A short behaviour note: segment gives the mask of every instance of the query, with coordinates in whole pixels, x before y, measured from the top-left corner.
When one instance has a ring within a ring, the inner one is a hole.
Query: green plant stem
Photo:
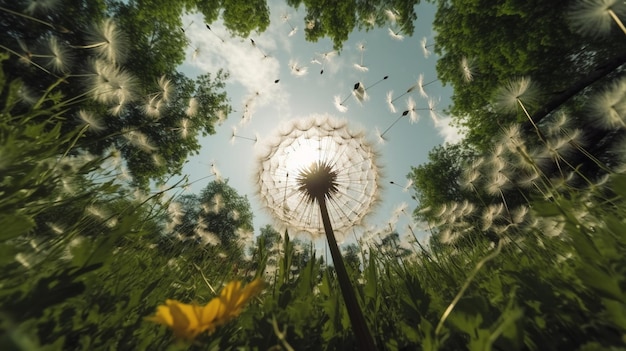
[[[322,220],[334,265],[337,274],[340,287],[347,309],[348,313],[354,332],[358,346],[358,350],[367,351],[377,350],[372,336],[368,328],[359,305],[354,291],[350,282],[349,277],[340,252],[337,243],[328,213],[325,196],[321,195],[316,198],[320,208]]]
[[[445,321],[449,316],[454,308],[465,292],[475,277],[476,275],[485,264],[486,263],[497,256],[501,251],[503,243],[503,240],[499,240],[498,244],[495,250],[489,255],[484,258],[480,261],[478,263],[468,277],[462,287],[453,300],[447,308],[442,315],[438,324],[435,330],[435,336],[439,334],[442,328]]]

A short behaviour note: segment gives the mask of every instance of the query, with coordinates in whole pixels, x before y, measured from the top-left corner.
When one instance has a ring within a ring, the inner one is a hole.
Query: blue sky
[[[339,54],[325,61],[322,54],[332,51],[332,41],[325,39],[312,43],[304,40],[304,12],[302,8],[297,11],[278,1],[270,1],[271,24],[264,33],[253,33],[249,38],[231,38],[220,21],[211,24],[212,33],[206,29],[201,14],[186,15],[183,19],[190,45],[187,50],[187,59],[180,69],[188,75],[194,76],[222,68],[231,73],[226,88],[234,110],[222,124],[216,127],[217,134],[201,139],[202,149],[199,155],[190,158],[183,171],[192,181],[210,175],[212,163],[239,193],[248,197],[252,206],[255,230],[273,222],[258,200],[253,180],[259,144],[243,138],[231,138],[235,127],[239,136],[258,139],[261,144],[281,122],[314,114],[328,114],[349,120],[351,128],[365,130],[380,152],[379,164],[383,167],[381,202],[365,221],[367,227],[360,229],[366,236],[388,227],[395,209],[403,203],[407,204],[409,214],[417,205],[410,192],[402,191],[411,167],[426,162],[428,151],[442,142],[459,140],[457,130],[448,126],[448,118],[443,112],[449,103],[450,87],[443,87],[437,80],[423,89],[437,105],[437,122],[429,116],[429,111],[418,111],[420,119],[414,124],[405,116],[384,135],[387,140],[384,144],[377,143],[376,130],[385,131],[406,109],[406,98],[413,97],[418,109],[428,107],[428,100],[422,97],[417,89],[395,101],[396,113],[390,111],[386,102],[386,94],[392,90],[395,98],[417,83],[421,73],[425,84],[436,79],[435,68],[437,57],[434,53],[425,59],[420,42],[426,36],[429,45],[433,42],[432,22],[435,10],[434,4],[424,3],[416,7],[418,15],[414,35],[399,41],[391,38],[386,27],[366,32],[353,32]],[[361,104],[352,96],[346,102],[347,111],[340,112],[332,101],[336,95],[342,100],[349,96],[356,82],[362,82],[368,90],[369,99]],[[404,215],[391,223],[402,236],[410,220]],[[212,179],[206,179],[192,184],[187,191],[197,193]],[[300,76],[293,75],[292,68],[294,63],[308,74]],[[361,51],[363,65],[369,69],[365,72],[355,69],[353,64],[361,62]],[[314,63],[314,59],[324,62],[324,73],[320,75],[321,65]],[[297,27],[296,33],[290,37],[291,25]],[[385,76],[389,78],[371,87]],[[359,50],[359,45],[364,45],[365,51]],[[243,118],[246,104],[249,110]],[[289,24],[282,19],[288,15]],[[391,185],[391,180],[402,186]]]

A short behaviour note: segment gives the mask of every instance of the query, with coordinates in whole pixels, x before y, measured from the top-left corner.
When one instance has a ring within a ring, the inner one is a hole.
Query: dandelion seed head
[[[626,2],[619,0],[578,0],[574,1],[567,14],[569,18],[571,28],[578,33],[592,37],[599,38],[610,34],[612,28],[615,24],[614,20],[611,15],[611,12],[619,18],[626,18]]]
[[[462,57],[460,63],[460,67],[463,79],[467,82],[471,82],[473,80],[474,76],[474,61],[467,58],[466,56]]]
[[[276,137],[269,140],[265,151],[261,153],[258,159],[258,170],[255,176],[255,182],[258,186],[258,195],[265,206],[282,226],[317,237],[324,233],[319,209],[316,203],[317,196],[325,196],[331,221],[334,229],[338,233],[344,233],[353,227],[359,225],[377,202],[380,185],[379,167],[377,163],[377,153],[362,132],[350,130],[346,122],[327,115],[314,115],[307,118],[289,121],[277,130]],[[326,185],[314,186],[317,181]],[[324,190],[322,194],[315,193],[320,189]]]
[[[537,103],[539,95],[539,87],[528,77],[523,77],[511,80],[507,82],[495,91],[495,108],[501,112],[513,114],[517,112],[522,102],[524,106],[531,106]]]
[[[122,31],[118,29],[116,22],[112,18],[108,18],[97,24],[91,27],[87,34],[87,46],[93,48],[99,56],[112,63],[123,63],[125,59],[125,56],[128,51],[128,39]]]

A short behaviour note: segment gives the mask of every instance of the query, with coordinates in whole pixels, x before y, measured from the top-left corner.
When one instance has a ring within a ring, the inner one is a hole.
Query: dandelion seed
[[[98,24],[91,27],[87,34],[88,44],[84,46],[75,46],[79,48],[95,49],[99,56],[113,63],[123,63],[127,52],[128,40],[124,33],[117,28],[117,25],[112,18],[107,18]]]
[[[306,67],[300,66],[298,62],[294,60],[290,60],[289,63],[290,71],[292,75],[299,77],[306,75],[308,72],[308,68]]]
[[[428,105],[429,115],[433,121],[433,122],[436,126],[439,124],[439,120],[436,109],[436,102],[432,99],[429,98],[428,101]]]
[[[363,103],[363,102],[368,100],[369,98],[364,85],[360,82],[356,83],[354,88],[352,92],[355,97],[359,103]]]
[[[416,111],[416,104],[413,98],[409,97],[407,100],[407,108],[410,120],[412,124],[417,123],[419,119],[419,116]]]
[[[288,32],[288,37],[290,37],[294,36],[297,32],[298,28],[297,27],[293,27],[289,33]]]
[[[143,151],[147,153],[150,153],[156,150],[157,148],[151,144],[147,136],[141,132],[136,130],[131,130],[126,128],[122,130],[122,135],[127,141],[130,145],[134,146]]]
[[[99,117],[92,112],[80,109],[78,112],[78,117],[81,126],[88,126],[88,131],[91,131],[97,134],[105,130],[106,126]]]
[[[197,98],[193,97],[189,99],[188,106],[185,111],[185,113],[189,118],[194,117],[198,112],[198,108],[199,106]]]
[[[386,140],[384,136],[380,131],[378,127],[376,127],[375,130],[376,138],[379,144],[385,144],[387,140]]]
[[[521,77],[521,78],[508,81],[503,86],[496,90],[495,97],[495,105],[498,110],[504,113],[515,113],[518,111],[518,107],[522,107],[529,119],[530,118],[526,110],[526,105],[534,105],[538,99],[538,87],[533,83],[529,77]]]
[[[388,20],[391,24],[395,24],[397,22],[399,15],[396,9],[385,9],[384,12]]]
[[[341,97],[339,95],[335,95],[333,99],[333,102],[336,109],[340,112],[345,112],[348,110],[347,106],[344,105],[342,99],[341,101]]]
[[[63,74],[68,72],[71,60],[70,57],[71,54],[67,46],[61,44],[57,38],[52,35],[47,41],[47,46],[50,53],[49,55],[40,55],[43,57],[48,57],[49,59],[46,65],[48,67],[54,72]]]
[[[593,120],[598,125],[606,130],[612,130],[618,128],[626,128],[626,80],[622,79],[612,84],[607,88],[591,97],[589,100],[590,102],[587,108],[589,115]]]
[[[395,107],[393,104],[394,101],[393,96],[393,91],[389,91],[386,95],[386,102],[390,112],[395,113],[397,112]]]
[[[222,181],[222,177],[221,173],[215,164],[216,163],[212,163],[211,166],[211,174],[213,174],[214,175],[217,182],[221,182]]]
[[[390,28],[388,28],[388,33],[390,37],[394,40],[398,41],[402,41],[404,38],[404,37],[399,31],[397,32]]]
[[[626,2],[618,0],[577,0],[571,7],[568,13],[570,19],[571,27],[577,32],[597,38],[610,34],[612,23],[617,24],[620,29],[626,34],[626,29],[620,18],[626,17]]]
[[[181,138],[186,139],[189,135],[189,127],[190,120],[186,118],[184,118],[181,120],[180,127],[180,132]]]
[[[26,7],[23,11],[27,14],[31,15],[40,14],[48,14],[52,12],[56,12],[58,9],[61,3],[59,0],[29,0]]]
[[[366,72],[370,69],[368,67],[364,66],[361,64],[356,63],[352,66],[357,70],[361,72]]]
[[[159,100],[157,96],[153,96],[155,97],[150,98],[147,102],[143,107],[144,111],[146,114],[148,116],[155,119],[159,119],[161,115],[162,101],[160,98]]]
[[[461,60],[460,63],[460,67],[463,78],[466,82],[471,82],[473,79],[474,75],[473,70],[474,72],[474,67],[473,69],[474,64],[473,60],[469,60],[468,58],[464,56]]]
[[[430,45],[427,45],[427,38],[425,37],[423,37],[420,42],[421,47],[424,57],[424,58],[428,58],[431,54],[431,51],[428,49]]]
[[[174,87],[172,84],[171,80],[167,79],[165,76],[161,76],[158,81],[158,84],[160,88],[161,97],[163,101],[168,102],[174,89]]]

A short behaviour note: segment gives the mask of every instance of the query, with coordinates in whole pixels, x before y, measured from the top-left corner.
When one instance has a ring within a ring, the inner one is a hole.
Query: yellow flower
[[[182,339],[193,339],[203,332],[213,333],[218,326],[226,323],[240,314],[245,303],[263,290],[264,284],[262,280],[257,279],[242,288],[241,282],[235,281],[228,283],[224,288],[219,296],[212,299],[209,303],[204,306],[193,304],[186,304],[175,300],[167,299],[165,305],[158,306],[156,314],[145,319],[172,328],[175,336]]]

